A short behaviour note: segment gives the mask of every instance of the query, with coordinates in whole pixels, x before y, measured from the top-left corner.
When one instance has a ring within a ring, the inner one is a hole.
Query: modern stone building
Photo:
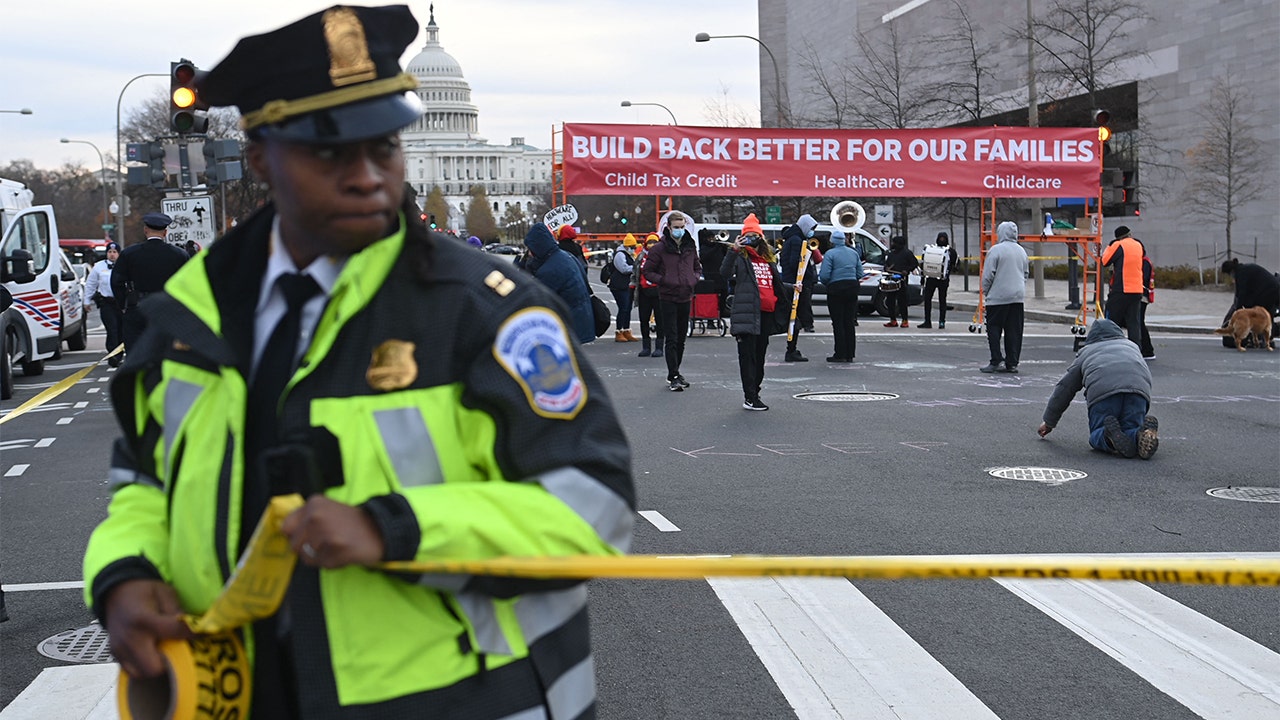
[[[1242,119],[1260,144],[1261,168],[1253,174],[1263,188],[1259,197],[1238,208],[1232,232],[1234,253],[1248,261],[1257,250],[1257,261],[1275,271],[1280,265],[1280,3],[1275,0],[1128,0],[1124,2],[1092,0],[1093,18],[1120,7],[1106,28],[1125,16],[1120,35],[1105,48],[1104,55],[1121,58],[1104,69],[1092,105],[1081,87],[1043,74],[1056,65],[1044,52],[1035,56],[1041,125],[1090,125],[1097,107],[1110,111],[1114,136],[1106,163],[1105,237],[1121,223],[1133,229],[1158,266],[1214,264],[1213,252],[1225,252],[1225,225],[1209,208],[1217,200],[1189,192],[1192,166],[1186,154],[1206,137],[1204,114],[1214,91],[1230,83],[1244,102]],[[777,58],[786,102],[783,120],[802,127],[869,126],[852,118],[868,111],[866,78],[851,83],[853,62],[869,68],[857,41],[860,36],[886,60],[896,55],[906,72],[902,86],[918,90],[940,80],[972,80],[963,49],[965,36],[973,37],[985,68],[983,113],[967,118],[960,109],[932,107],[910,128],[964,124],[1027,124],[1028,93],[1027,4],[1002,0],[758,0],[760,37]],[[773,66],[761,51],[762,124],[776,125]],[[1084,8],[1085,0],[1031,0],[1031,17],[1046,21],[1056,6]],[[950,221],[917,217],[911,224],[912,244],[917,246]],[[1024,204],[1015,218],[1027,233],[1041,228]],[[1071,199],[1048,198],[1044,209],[1072,213]],[[959,11],[967,15],[974,32],[966,33]]]
[[[445,227],[462,230],[472,185],[482,185],[491,203],[491,209],[499,226],[508,207],[514,204],[529,213],[544,205],[550,196],[551,152],[525,144],[523,137],[512,138],[508,145],[492,145],[479,135],[479,110],[471,101],[471,90],[456,59],[443,49],[439,39],[439,29],[432,14],[426,28],[426,42],[420,53],[409,62],[407,68],[419,81],[418,93],[424,108],[422,119],[402,131],[407,179],[419,193],[419,203],[423,203],[434,186],[440,187],[450,208],[450,217]]]

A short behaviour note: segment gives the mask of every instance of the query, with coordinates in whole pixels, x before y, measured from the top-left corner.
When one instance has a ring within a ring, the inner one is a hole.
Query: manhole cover
[[[1211,496],[1224,499],[1251,502],[1280,503],[1280,488],[1268,487],[1235,486],[1215,488],[1206,491]]]
[[[97,624],[86,627],[63,632],[46,639],[37,647],[39,653],[49,658],[68,662],[92,664],[113,662],[114,658],[110,652],[107,632]]]
[[[1073,480],[1077,480],[1087,477],[1087,473],[1075,470],[1038,467],[997,467],[988,469],[988,473],[992,476],[1003,479],[1037,482],[1052,485],[1058,485]]]
[[[813,392],[797,394],[793,397],[797,399],[827,402],[860,402],[890,400],[898,399],[899,395],[892,393],[853,391],[840,391],[836,392]]]

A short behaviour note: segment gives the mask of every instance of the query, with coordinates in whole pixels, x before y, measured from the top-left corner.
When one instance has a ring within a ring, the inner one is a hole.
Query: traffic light
[[[625,214],[622,214],[621,218],[620,219],[620,223],[625,227],[628,223],[628,219]]]
[[[198,73],[197,69],[191,61],[183,59],[177,62],[171,62],[171,73],[170,112],[171,130],[180,135],[205,132],[208,125],[207,111],[210,105],[201,101],[195,85]]]
[[[1104,144],[1111,138],[1112,134],[1109,124],[1111,116],[1108,110],[1102,109],[1095,110],[1094,120],[1095,126],[1098,126],[1099,140]]]
[[[434,230],[438,228],[437,223],[436,217],[433,213],[429,213],[429,227]]]
[[[203,153],[205,161],[205,168],[206,184],[213,185],[241,179],[243,175],[241,160],[241,149],[238,141],[231,139],[222,140],[206,140],[203,145]]]
[[[128,184],[133,185],[147,185],[163,189],[166,181],[165,160],[165,148],[160,142],[128,143],[126,147],[126,159],[130,161],[147,163],[147,167],[129,167],[127,176]]]

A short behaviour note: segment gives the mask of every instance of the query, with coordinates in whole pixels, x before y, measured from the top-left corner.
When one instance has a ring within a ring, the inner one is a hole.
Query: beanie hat
[[[757,234],[763,237],[764,233],[760,223],[757,217],[753,212],[746,217],[742,229],[742,235],[753,234]]]
[[[633,247],[638,243],[634,235],[630,233],[627,233],[622,244],[626,247]]]
[[[1114,234],[1115,239],[1123,238],[1130,235],[1130,229],[1126,226],[1121,225],[1115,229]]]
[[[839,245],[846,244],[847,240],[845,233],[838,229],[833,229],[830,234],[830,240],[833,245]]]
[[[467,238],[467,244],[476,247],[481,247],[484,246],[482,242],[477,236],[473,235]]]
[[[647,244],[659,241],[661,237],[655,233],[650,233],[646,235],[645,243]]]
[[[576,230],[570,225],[565,225],[560,227],[557,233],[557,240],[573,240],[577,238],[578,234]]]

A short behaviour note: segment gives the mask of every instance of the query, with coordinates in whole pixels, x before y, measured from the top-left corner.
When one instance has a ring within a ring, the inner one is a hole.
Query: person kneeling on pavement
[[[1102,318],[1095,322],[1077,356],[1058,383],[1049,400],[1037,432],[1042,439],[1053,430],[1078,391],[1084,388],[1088,409],[1091,447],[1126,458],[1138,457],[1149,460],[1158,448],[1158,420],[1148,414],[1152,383],[1150,371],[1139,350],[1115,322]]]

